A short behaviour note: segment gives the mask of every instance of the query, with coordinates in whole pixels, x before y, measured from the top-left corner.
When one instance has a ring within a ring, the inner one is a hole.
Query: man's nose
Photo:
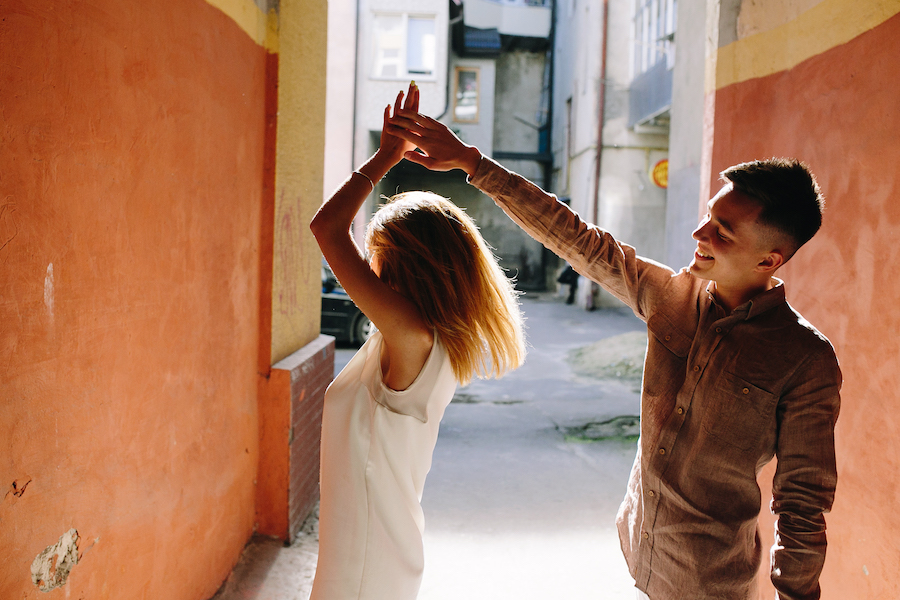
[[[692,234],[693,239],[700,241],[703,236],[703,232],[704,228],[708,221],[704,220],[695,229]]]

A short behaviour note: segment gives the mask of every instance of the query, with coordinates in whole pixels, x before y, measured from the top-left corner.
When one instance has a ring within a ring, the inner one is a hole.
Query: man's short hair
[[[815,235],[821,225],[824,206],[824,198],[816,179],[805,163],[793,158],[773,158],[738,164],[722,171],[720,175],[722,179],[732,184],[734,189],[757,201],[762,208],[759,218],[760,222],[775,229],[787,237],[792,247],[783,249],[786,260]]]

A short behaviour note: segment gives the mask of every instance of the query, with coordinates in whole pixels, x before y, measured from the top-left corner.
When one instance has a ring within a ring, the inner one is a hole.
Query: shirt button
[[[746,395],[749,394],[750,389],[746,387],[742,389],[742,393]]]
[[[700,370],[700,367],[696,365],[695,365],[693,369],[696,372]]]
[[[642,535],[643,539],[649,539],[649,533],[647,532],[643,532]]]
[[[650,497],[654,497],[655,496],[655,492],[652,490],[651,489],[648,493],[648,494]]]
[[[666,451],[665,448],[659,448],[659,454],[661,455],[665,455]]]
[[[666,335],[664,339],[666,340],[664,341],[669,341],[671,340],[671,336],[670,335]]]
[[[715,331],[717,332],[715,333],[721,333],[722,330],[721,327],[717,327]]]
[[[682,407],[678,407],[677,410],[677,412],[679,415],[684,414],[684,408]]]

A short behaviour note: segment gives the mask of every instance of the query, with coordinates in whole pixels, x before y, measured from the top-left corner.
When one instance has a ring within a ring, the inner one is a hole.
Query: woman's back
[[[422,539],[424,520],[420,500],[437,438],[440,420],[456,389],[456,384],[447,353],[439,337],[435,336],[431,352],[415,381],[403,391],[392,390],[383,383],[380,362],[382,336],[377,331],[339,374],[327,391],[323,417],[321,457],[321,497],[319,523],[319,562],[311,600],[376,599],[395,600],[414,599],[418,592],[424,566]]]

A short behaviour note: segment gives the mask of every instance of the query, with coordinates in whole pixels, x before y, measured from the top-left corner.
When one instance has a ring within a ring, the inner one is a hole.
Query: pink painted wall
[[[267,53],[225,15],[202,0],[60,2],[49,0],[5,0],[0,6],[0,484],[0,598],[199,599],[211,597],[233,565],[253,528],[258,447],[257,410],[260,286],[261,222],[266,184],[265,107]],[[65,586],[45,595],[31,582],[30,567],[36,556],[71,528],[77,529],[79,559]]]
[[[836,504],[828,519],[829,549],[822,581],[824,599],[900,599],[900,516],[896,491],[900,486],[900,330],[900,183],[897,173],[900,160],[900,80],[897,76],[897,54],[900,49],[900,14],[841,46],[808,59],[790,70],[728,86],[714,93],[712,173],[741,161],[770,156],[797,156],[811,165],[827,197],[827,210],[822,231],[783,269],[789,301],[835,344],[844,375],[841,416],[836,430],[839,476]],[[764,498],[769,497],[772,467],[761,476]],[[762,527],[769,546],[773,519],[764,512]],[[772,598],[774,593],[766,578],[760,598]]]

